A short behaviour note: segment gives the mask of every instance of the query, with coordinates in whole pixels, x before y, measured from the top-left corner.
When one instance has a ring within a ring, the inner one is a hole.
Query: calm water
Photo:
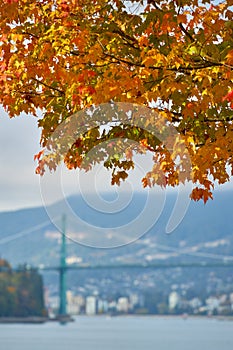
[[[3,350],[151,350],[214,350],[233,350],[233,322],[229,321],[221,321],[206,319],[189,319],[185,320],[178,318],[134,317],[117,317],[109,319],[104,317],[79,317],[74,323],[63,326],[62,325],[50,323],[42,325],[0,325],[0,349]]]

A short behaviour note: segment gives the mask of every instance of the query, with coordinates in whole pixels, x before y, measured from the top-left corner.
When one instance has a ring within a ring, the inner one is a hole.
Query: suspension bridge
[[[219,261],[209,262],[211,261],[184,263],[163,263],[119,264],[75,264],[69,265],[66,260],[67,256],[66,252],[67,248],[67,240],[68,238],[66,232],[66,217],[64,214],[62,218],[61,243],[60,248],[60,262],[59,266],[34,266],[30,268],[41,270],[39,271],[58,271],[59,275],[59,311],[58,316],[62,318],[67,316],[66,301],[66,294],[67,290],[66,275],[68,270],[82,270],[125,269],[161,269],[184,268],[233,268],[233,256],[227,256],[214,254],[195,252],[184,252],[183,254],[191,255],[209,258],[213,258]],[[52,222],[46,221],[33,227],[10,236],[0,239],[0,245],[16,240],[38,230],[47,226]],[[158,244],[158,247],[165,248],[169,251],[177,251],[176,248]]]

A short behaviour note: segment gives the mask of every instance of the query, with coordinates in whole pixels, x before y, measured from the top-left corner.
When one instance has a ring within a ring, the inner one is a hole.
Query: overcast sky
[[[37,122],[35,118],[26,116],[10,119],[1,107],[0,110],[0,163],[1,167],[0,176],[0,210],[8,210],[26,206],[36,205],[41,203],[40,199],[39,178],[35,175],[33,156],[39,149],[39,133],[36,124]]]

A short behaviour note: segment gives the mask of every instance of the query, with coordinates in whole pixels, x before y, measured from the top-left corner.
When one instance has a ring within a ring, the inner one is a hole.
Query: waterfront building
[[[96,297],[94,296],[88,296],[86,299],[86,314],[92,316],[90,315],[95,315],[97,310],[97,304]]]

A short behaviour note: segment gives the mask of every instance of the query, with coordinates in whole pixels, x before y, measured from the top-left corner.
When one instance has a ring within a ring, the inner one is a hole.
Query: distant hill
[[[127,203],[127,196],[121,201],[128,204],[120,210],[114,203],[115,198],[113,194],[102,194],[107,202],[100,212],[98,204],[94,210],[80,195],[67,198],[67,202],[74,212],[74,217],[78,217],[82,220],[76,221],[71,216],[67,214],[67,234],[79,243],[102,246],[108,246],[121,245],[125,238],[125,243],[137,239],[134,243],[115,248],[108,249],[94,248],[72,242],[68,246],[68,259],[70,263],[79,261],[91,263],[119,263],[124,262],[167,261],[186,260],[193,261],[197,259],[205,261],[209,259],[214,260],[215,255],[225,255],[233,256],[233,240],[232,205],[233,191],[215,192],[215,199],[206,204],[191,202],[187,212],[180,224],[170,235],[166,234],[166,226],[176,199],[174,194],[166,195],[164,209],[160,202],[161,198],[156,195],[150,199],[150,204],[147,208],[147,198],[145,194],[135,192],[133,196]],[[50,220],[46,210],[41,207],[0,213],[0,257],[9,260],[13,266],[24,263],[34,264],[55,265],[59,262],[59,235],[57,229]],[[47,208],[52,217],[57,217],[56,222],[60,221],[62,213],[68,211],[63,207],[64,203],[60,201]],[[140,233],[145,229],[144,224],[149,220],[157,215],[159,217],[149,230],[139,238]],[[118,213],[106,213],[107,209],[113,207],[117,209]],[[123,226],[126,227],[113,232],[112,228]],[[98,227],[106,228],[106,233],[102,234]],[[27,233],[32,227],[37,228],[35,232]],[[94,198],[90,195],[89,202],[95,203]],[[131,221],[136,220],[134,225],[126,226]],[[145,214],[139,216],[145,206]],[[46,228],[41,224],[48,221]]]

